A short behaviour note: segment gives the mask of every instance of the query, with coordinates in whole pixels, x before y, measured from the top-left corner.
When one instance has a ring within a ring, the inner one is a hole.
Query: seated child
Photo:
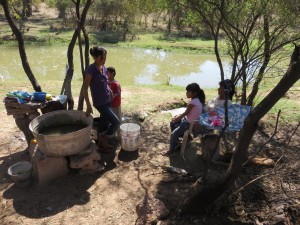
[[[215,108],[218,107],[224,107],[225,99],[225,89],[229,90],[229,98],[227,102],[228,106],[229,107],[232,103],[232,98],[235,92],[235,87],[232,81],[228,79],[225,80],[220,82],[219,81],[218,96],[209,101],[204,108],[204,111],[209,113],[213,114]]]
[[[169,150],[161,154],[164,156],[172,157],[175,156],[175,150],[178,143],[178,138],[183,135],[185,131],[189,129],[190,123],[191,123],[196,120],[199,120],[200,115],[202,112],[202,106],[205,102],[205,96],[204,92],[197,83],[192,83],[186,86],[186,96],[191,99],[184,113],[172,119],[171,123],[170,124],[171,128],[170,143]]]

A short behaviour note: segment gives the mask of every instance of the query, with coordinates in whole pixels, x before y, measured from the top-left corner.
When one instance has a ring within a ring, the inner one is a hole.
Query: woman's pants
[[[110,107],[110,104],[106,104],[106,105],[94,107],[99,111],[100,115],[98,127],[98,133],[101,135],[105,135],[109,136],[114,134],[118,129],[120,125],[120,121],[116,115],[113,112]]]

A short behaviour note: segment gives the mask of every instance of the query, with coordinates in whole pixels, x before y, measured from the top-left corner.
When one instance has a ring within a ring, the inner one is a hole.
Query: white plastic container
[[[128,151],[134,151],[138,150],[139,146],[140,127],[139,125],[132,123],[125,123],[120,126],[121,136],[121,146],[123,150]]]

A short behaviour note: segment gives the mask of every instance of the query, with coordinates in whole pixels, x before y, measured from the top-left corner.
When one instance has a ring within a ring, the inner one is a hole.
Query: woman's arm
[[[89,99],[88,90],[91,80],[92,80],[92,76],[90,74],[86,74],[85,77],[84,83],[83,86],[83,95],[87,106],[86,115],[88,116],[93,113],[93,110]]]
[[[110,101],[113,101],[114,97],[114,95],[112,90],[107,84],[107,89],[109,90],[110,96]]]

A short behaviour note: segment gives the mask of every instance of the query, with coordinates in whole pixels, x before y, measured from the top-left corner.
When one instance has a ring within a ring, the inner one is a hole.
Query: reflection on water
[[[170,76],[170,84],[184,86],[192,82],[198,82],[202,88],[213,87],[217,87],[220,79],[220,74],[218,65],[213,55],[201,55],[182,53],[167,52],[162,50],[158,50],[130,48],[109,47],[107,60],[105,66],[114,66],[117,71],[116,79],[123,85],[142,84],[165,84]],[[37,80],[63,80],[65,73],[65,66],[67,63],[67,46],[43,46],[39,47],[31,46],[26,46],[28,60]],[[4,80],[9,79],[27,79],[23,69],[17,47],[12,47],[0,46],[0,75]],[[74,52],[74,79],[82,79],[80,67],[79,54],[77,46]],[[225,65],[225,70],[230,67]]]
[[[185,86],[192,82],[197,82],[202,88],[209,87],[216,87],[217,85],[220,80],[220,76],[216,76],[216,74],[220,74],[219,69],[217,62],[212,62],[214,61],[207,60],[202,64],[198,67],[198,71],[188,73],[180,77],[172,77],[170,83],[173,84],[178,85]]]

